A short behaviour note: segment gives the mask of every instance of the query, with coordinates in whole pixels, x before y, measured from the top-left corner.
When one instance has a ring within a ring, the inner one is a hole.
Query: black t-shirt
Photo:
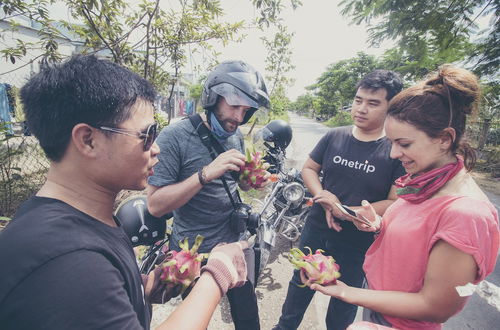
[[[23,205],[7,228],[0,232],[0,329],[149,329],[150,319],[149,307],[145,304],[142,283],[132,247],[121,227],[111,227],[77,210],[64,202],[49,198],[33,197]]]
[[[386,199],[395,180],[405,173],[400,161],[389,158],[391,142],[385,137],[375,141],[365,142],[357,140],[352,134],[352,126],[345,126],[332,129],[325,134],[310,154],[311,159],[320,164],[323,172],[323,179],[322,184],[323,188],[335,194],[343,204],[351,206],[358,206],[364,198],[371,203]],[[355,247],[359,247],[366,250],[373,241],[373,234],[360,231],[349,221],[339,221],[343,229],[341,232],[331,231],[335,238]],[[308,221],[315,226],[329,230],[326,221],[324,211],[320,204],[314,204],[309,215]]]

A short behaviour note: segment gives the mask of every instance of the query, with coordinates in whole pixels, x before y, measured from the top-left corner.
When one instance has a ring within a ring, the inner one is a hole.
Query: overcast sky
[[[338,1],[330,0],[303,0],[303,5],[294,11],[288,8],[282,15],[289,32],[295,32],[292,42],[292,62],[297,68],[288,75],[295,80],[295,85],[289,88],[288,95],[292,100],[306,92],[304,87],[313,84],[329,65],[337,61],[354,57],[360,51],[375,55],[381,55],[391,44],[386,44],[378,48],[368,48],[365,26],[349,25],[349,22],[340,15],[337,6]],[[218,60],[240,59],[248,62],[263,73],[265,66],[266,51],[260,39],[263,35],[259,30],[247,31],[248,36],[242,43],[232,44],[218,50],[221,54]],[[220,0],[226,15],[225,20],[231,21],[246,20],[250,22],[255,12],[250,0]],[[54,18],[69,20],[67,9],[60,5],[53,7]],[[160,5],[165,9],[170,8],[178,3],[177,0],[161,0]],[[193,58],[184,71],[189,72],[191,65],[201,64],[202,58]],[[284,3],[288,5],[289,1],[285,0]]]
[[[392,45],[388,43],[378,48],[368,48],[367,37],[365,26],[349,25],[349,21],[340,16],[340,10],[337,6],[338,1],[328,0],[303,0],[303,5],[294,11],[290,9],[284,13],[285,24],[290,32],[295,32],[291,47],[293,51],[292,62],[296,67],[294,72],[290,73],[290,78],[295,78],[295,85],[289,88],[288,95],[292,99],[306,92],[304,87],[313,84],[329,65],[337,61],[353,57],[360,51],[375,55],[381,54]],[[264,71],[265,65],[266,51],[260,38],[262,34],[256,31],[248,35],[243,43],[230,45],[220,50],[222,54],[221,59],[241,59],[247,61],[258,69]],[[247,17],[254,12],[250,0],[221,0],[228,17]]]

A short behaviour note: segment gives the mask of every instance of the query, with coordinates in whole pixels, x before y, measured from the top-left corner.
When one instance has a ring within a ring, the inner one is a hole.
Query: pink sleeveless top
[[[370,289],[408,292],[419,292],[423,286],[423,282],[431,249],[438,240],[443,240],[460,250],[472,256],[478,265],[478,273],[475,283],[482,280],[493,271],[496,261],[499,245],[499,229],[498,214],[494,206],[490,203],[463,196],[442,196],[427,200],[419,204],[412,204],[400,198],[388,208],[383,218],[383,229],[367,252],[364,265],[364,269]],[[436,323],[397,318],[383,315],[396,329],[441,329],[441,324]]]

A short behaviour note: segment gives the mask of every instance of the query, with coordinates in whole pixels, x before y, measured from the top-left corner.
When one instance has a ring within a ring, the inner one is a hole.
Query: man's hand
[[[204,172],[207,183],[222,176],[225,172],[230,171],[235,171],[239,172],[241,166],[245,165],[245,156],[239,151],[235,149],[231,149],[218,155],[210,164],[205,167]]]
[[[322,190],[312,198],[315,203],[320,203],[325,210],[326,211],[330,211],[334,216],[338,218],[342,218],[343,214],[342,213],[335,205],[335,203],[340,203],[340,202],[336,195],[327,190]]]
[[[174,297],[178,296],[182,291],[182,285],[175,285],[171,283],[166,283],[160,280],[162,269],[159,265],[148,275],[141,275],[143,280],[145,299],[150,303],[162,304],[167,302]]]
[[[267,171],[265,171],[265,173],[263,177],[264,180],[258,188],[254,188],[257,190],[261,191],[265,189],[271,182],[270,178],[272,174]],[[247,191],[251,189],[252,187],[246,183],[242,181],[239,181],[239,186],[243,191]]]
[[[335,220],[331,211],[329,211],[325,210],[325,213],[327,224],[330,229],[334,229],[335,231],[340,232],[342,229],[341,225],[337,222]]]
[[[265,171],[264,177],[264,181],[261,186],[258,190],[262,190],[268,186],[271,182],[270,177],[271,177],[271,173],[267,171]]]
[[[329,228],[339,231],[342,229],[340,225],[334,221],[334,217],[341,219],[344,217],[343,213],[337,208],[335,204],[340,202],[336,195],[327,190],[323,190],[313,197],[313,201],[321,204],[321,205],[325,211],[326,220]]]

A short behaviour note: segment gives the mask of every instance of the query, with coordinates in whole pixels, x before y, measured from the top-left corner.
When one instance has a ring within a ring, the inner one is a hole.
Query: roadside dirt
[[[485,173],[477,172],[473,172],[472,175],[475,180],[481,188],[490,192],[494,194],[500,194],[500,178],[492,178],[489,174]]]

